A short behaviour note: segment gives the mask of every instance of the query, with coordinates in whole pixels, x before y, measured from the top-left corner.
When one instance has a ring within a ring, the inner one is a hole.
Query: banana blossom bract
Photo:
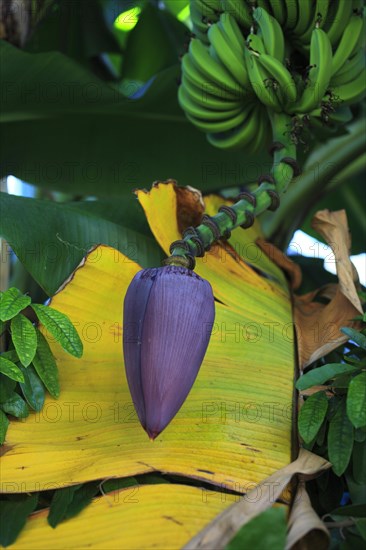
[[[173,265],[160,268],[145,269],[137,273],[130,285],[125,296],[124,309],[123,345],[127,380],[136,411],[143,427],[151,439],[155,438],[170,422],[183,404],[195,380],[207,349],[215,316],[214,299],[211,285],[191,270]]]

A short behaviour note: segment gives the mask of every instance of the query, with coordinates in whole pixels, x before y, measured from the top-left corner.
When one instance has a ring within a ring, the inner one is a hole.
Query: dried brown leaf
[[[252,519],[273,505],[273,504],[287,486],[295,474],[301,474],[302,479],[308,479],[331,467],[331,464],[324,459],[304,449],[300,449],[298,458],[293,462],[273,474],[249,492],[247,493],[246,498],[235,503],[221,513],[205,528],[197,535],[184,547],[186,550],[203,549],[211,550],[213,548],[218,550],[223,549],[228,542],[232,539],[237,531]]]
[[[324,524],[317,515],[311,505],[310,500],[305,488],[305,484],[301,482],[298,487],[291,512],[289,519],[289,530],[287,539],[286,550],[309,550],[315,548],[318,550],[326,550],[329,545],[329,534],[327,529]]]
[[[264,251],[269,258],[285,272],[289,278],[292,290],[296,290],[301,285],[302,277],[301,268],[294,262],[281,250],[271,243],[262,238],[258,238],[255,243]]]
[[[302,296],[294,296],[294,309],[295,327],[297,336],[299,360],[299,365],[302,369],[319,358],[327,354],[347,340],[347,336],[340,332],[340,328],[344,326],[358,327],[357,323],[350,321],[362,311],[362,306],[356,290],[358,280],[356,271],[349,258],[350,248],[350,237],[346,215],[344,210],[333,212],[323,210],[316,213],[313,219],[312,225],[323,237],[331,247],[334,252],[339,284],[332,284]],[[321,302],[319,297],[330,301],[326,304]]]

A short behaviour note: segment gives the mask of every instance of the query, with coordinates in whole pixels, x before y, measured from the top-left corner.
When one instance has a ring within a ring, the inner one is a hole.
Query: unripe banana
[[[277,84],[273,80],[269,74],[261,65],[258,60],[260,54],[248,48],[245,52],[246,63],[251,84],[254,91],[258,98],[263,104],[277,112],[282,112],[282,107],[274,88]]]
[[[220,86],[223,90],[227,90],[235,94],[240,94],[240,87],[229,71],[214,59],[212,57],[209,52],[208,48],[197,39],[192,39],[189,48],[189,53],[191,56],[192,61],[201,74],[202,81],[212,82]]]
[[[363,21],[361,17],[357,15],[352,15],[348,24],[344,32],[336,50],[333,56],[332,63],[332,69],[331,74],[335,75],[351,56],[358,42],[361,33],[363,29]]]
[[[211,46],[213,49],[214,57],[216,57],[221,63],[233,76],[241,88],[250,88],[250,83],[244,58],[243,52],[237,51],[235,45],[228,43],[227,36],[223,31],[219,24],[214,24],[209,28],[208,37],[211,45],[210,50],[211,56],[212,54]]]
[[[296,36],[300,36],[311,26],[313,13],[312,6],[310,2],[301,0],[297,0],[298,17],[297,22],[293,30],[293,34]]]
[[[220,121],[210,121],[197,118],[190,115],[186,112],[187,118],[199,129],[204,132],[209,133],[216,133],[227,132],[227,131],[237,127],[245,121],[246,115],[245,111],[241,110],[238,114]]]
[[[226,35],[228,42],[242,55],[244,54],[245,46],[245,40],[243,35],[235,19],[231,14],[227,13],[221,14],[219,22],[217,23]]]
[[[181,107],[188,115],[204,121],[220,121],[232,118],[239,114],[242,110],[240,105],[231,110],[211,110],[206,103],[195,101],[183,85],[179,87],[178,94],[178,99]]]
[[[274,16],[281,26],[285,24],[286,18],[286,12],[284,2],[281,0],[269,0],[269,2],[273,16]]]
[[[327,34],[321,28],[315,28],[312,33],[310,49],[310,69],[307,84],[299,101],[290,108],[290,112],[299,113],[308,113],[317,107],[320,103],[327,89],[330,80],[332,64],[332,48]]]
[[[332,86],[331,91],[334,96],[345,105],[350,105],[358,102],[362,100],[366,95],[366,71],[364,68],[355,79],[347,83],[340,86]]]
[[[265,10],[261,8],[256,8],[253,12],[253,16],[259,27],[261,32],[261,36],[266,52],[280,61],[283,62],[285,52],[283,31],[278,21]]]
[[[299,41],[302,46],[302,50],[310,43],[311,37],[313,30],[316,25],[321,28],[323,27],[327,18],[330,0],[317,0],[314,9],[311,5],[311,3],[307,0],[298,0],[301,6],[302,10],[306,11],[307,15],[310,8],[311,14],[309,21],[309,24],[306,28],[305,32],[299,36]]]
[[[191,81],[185,72],[183,70],[182,79],[182,85],[193,101],[209,109],[222,111],[223,110],[232,110],[240,106],[243,102],[244,97],[233,100],[228,100],[218,88],[212,88],[211,86],[207,86],[203,83],[197,85]]]
[[[326,32],[331,43],[334,48],[336,46],[341,36],[345,29],[352,14],[352,0],[338,0],[338,2],[334,2],[330,4],[330,8],[327,17],[326,21],[323,27]]]
[[[252,18],[251,9],[245,0],[221,0],[221,7],[224,12],[229,14],[234,17],[238,24],[244,29],[249,29],[252,24]]]
[[[290,73],[284,65],[274,57],[267,54],[259,54],[258,61],[262,67],[266,70],[269,75],[278,85],[278,92],[277,94],[283,106],[289,103],[295,103],[297,96],[297,92],[296,85]]]
[[[348,83],[352,81],[364,70],[365,66],[365,55],[362,50],[358,50],[342,67],[336,74],[332,76],[330,83],[330,87],[335,86],[340,86]]]
[[[256,137],[258,128],[258,118],[257,116],[259,107],[252,104],[247,106],[245,113],[245,119],[237,126],[231,130],[224,133],[220,133],[208,134],[207,137],[208,141],[213,145],[221,149],[228,149],[233,150],[247,148],[253,141]]]
[[[298,20],[299,14],[299,7],[297,1],[298,0],[286,0],[285,4],[286,6],[286,24],[285,22],[286,29],[292,29],[295,27]]]

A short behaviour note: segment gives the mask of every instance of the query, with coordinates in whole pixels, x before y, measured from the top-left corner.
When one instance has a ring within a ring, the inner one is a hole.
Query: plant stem
[[[311,206],[325,194],[330,189],[334,190],[337,186],[343,183],[342,171],[347,169],[348,165],[360,157],[364,151],[365,142],[364,131],[364,120],[359,120],[348,127],[349,134],[331,140],[325,145],[316,151],[309,160],[308,166],[283,199],[280,212],[274,218],[263,220],[263,229],[267,238],[271,237],[277,245],[283,248],[287,246],[294,230],[300,226],[303,219]]]
[[[263,175],[260,179],[258,188],[252,193],[243,193],[232,207],[222,207],[221,211],[211,218],[206,216],[197,228],[188,228],[184,234],[182,240],[171,243],[171,255],[164,263],[172,265],[182,265],[194,270],[195,261],[194,257],[203,256],[213,243],[222,238],[226,238],[232,230],[239,226],[248,227],[252,225],[255,217],[268,209],[276,209],[279,204],[279,196],[287,190],[296,170],[296,147],[291,140],[288,130],[291,120],[289,116],[282,113],[270,113],[274,146],[273,162],[271,174]]]

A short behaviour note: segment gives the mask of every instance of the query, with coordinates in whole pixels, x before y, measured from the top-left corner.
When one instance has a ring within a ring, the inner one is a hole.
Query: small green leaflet
[[[16,386],[16,381],[15,381],[0,373],[0,404],[8,400],[11,396]]]
[[[25,308],[31,303],[31,298],[22,294],[17,288],[12,287],[7,290],[0,295],[0,321],[6,321],[12,318]]]
[[[328,400],[324,392],[317,392],[307,398],[300,410],[298,424],[300,434],[305,443],[310,443],[315,438],[319,431],[327,414],[328,406]]]
[[[23,394],[27,402],[32,409],[38,412],[42,409],[44,403],[45,397],[45,390],[43,385],[37,374],[32,366],[29,366],[27,369],[20,367],[24,376],[24,383],[21,383],[20,386]]]
[[[366,336],[364,335],[360,332],[348,327],[344,327],[342,328],[341,329],[341,333],[342,332],[349,337],[349,339],[353,340],[356,344],[366,350]]]
[[[3,402],[0,406],[2,410],[6,413],[19,418],[24,418],[29,415],[29,411],[28,407],[26,403],[17,393],[13,393],[13,394],[7,401]]]
[[[73,485],[75,486],[66,487],[55,491],[51,503],[49,513],[47,519],[48,522],[51,527],[54,528],[61,522],[65,515],[67,509],[73,498],[75,491],[79,489],[82,485]]]
[[[35,355],[37,346],[37,338],[36,331],[31,321],[21,314],[17,314],[11,321],[11,332],[12,340],[21,363],[26,367],[31,363]]]
[[[34,511],[37,505],[38,499],[38,494],[33,494],[30,496],[24,495],[21,500],[1,501],[0,512],[0,522],[2,527],[0,533],[0,544],[5,547],[8,546],[14,542],[25,525],[28,515]]]
[[[345,471],[348,465],[352,453],[354,438],[353,434],[354,430],[346,412],[346,403],[344,399],[339,405],[334,415],[330,421],[328,435],[328,449],[329,461],[332,463],[333,469],[336,475],[341,476]]]
[[[361,484],[366,484],[366,446],[363,442],[359,442],[355,441],[352,454],[352,469],[353,477],[356,483]],[[365,485],[363,488],[363,494],[365,494]]]
[[[63,520],[73,517],[82,511],[87,506],[91,503],[93,497],[97,495],[99,491],[99,483],[95,481],[83,484],[64,488],[56,491],[52,500],[49,514],[47,519],[50,526],[54,528]]]
[[[347,412],[348,416],[355,428],[366,426],[366,372],[362,372],[350,381],[347,397]]]
[[[65,351],[76,357],[81,358],[83,351],[83,345],[75,328],[66,315],[48,306],[37,304],[31,304],[39,320],[45,327],[56,339],[58,341]]]
[[[308,372],[296,381],[296,388],[299,390],[304,390],[309,388],[315,385],[319,385],[342,374],[356,372],[358,368],[348,364],[342,363],[332,363],[316,368]]]
[[[37,342],[38,342],[36,354],[33,360],[33,365],[38,375],[52,396],[56,398],[59,396],[60,392],[58,373],[56,362],[48,343],[42,333],[37,328]]]
[[[9,423],[9,421],[7,417],[1,409],[0,410],[0,445],[2,445],[4,443]]]
[[[0,372],[4,374],[15,381],[24,382],[24,377],[22,373],[15,363],[5,358],[1,355],[0,358]]]
[[[286,545],[287,528],[286,521],[286,511],[282,508],[276,508],[272,507],[258,515],[241,528],[227,546],[225,550],[241,550],[249,548],[260,549],[283,550]]]
[[[355,504],[357,505],[353,505],[343,506],[332,510],[330,513],[331,516],[337,516],[339,515],[351,517],[366,517],[366,504]]]

